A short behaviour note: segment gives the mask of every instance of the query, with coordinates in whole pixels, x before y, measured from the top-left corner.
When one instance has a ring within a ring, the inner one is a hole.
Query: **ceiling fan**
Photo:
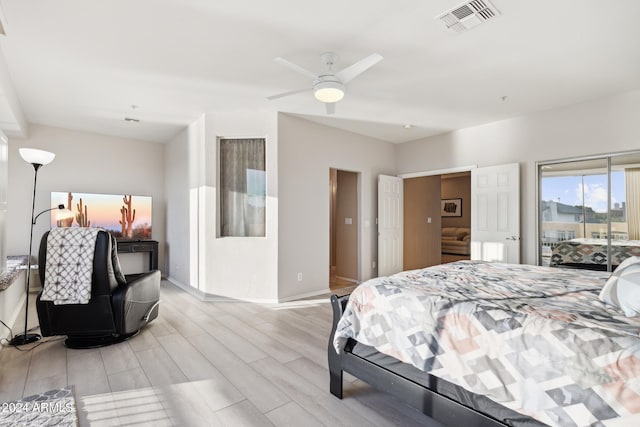
[[[307,91],[312,89],[316,99],[325,103],[327,114],[335,114],[335,104],[343,98],[346,90],[346,84],[353,79],[383,59],[381,55],[374,53],[355,63],[337,72],[332,70],[337,60],[337,55],[332,52],[327,52],[321,55],[322,61],[326,68],[324,72],[318,75],[300,66],[280,57],[274,59],[274,61],[297,72],[313,79],[312,86],[302,89],[295,90],[266,97],[271,100]]]

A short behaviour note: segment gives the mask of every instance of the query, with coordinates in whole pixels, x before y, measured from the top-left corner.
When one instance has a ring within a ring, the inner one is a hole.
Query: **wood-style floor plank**
[[[89,395],[106,393],[111,391],[109,385],[101,353],[97,348],[90,350],[68,350],[67,359],[67,373],[68,383],[74,385],[78,395]],[[64,384],[59,386],[64,388]]]
[[[147,350],[154,348],[160,347],[159,343],[151,331],[151,327],[156,322],[153,322],[144,328],[133,338],[128,340],[128,344],[134,352],[137,352]]]
[[[273,425],[265,415],[248,401],[245,400],[218,411],[215,414],[218,421],[224,426],[245,426],[268,427],[273,427]]]
[[[8,401],[20,399],[23,395],[32,355],[29,351],[23,353],[18,350],[9,348],[5,348],[0,353],[0,360],[0,401]],[[11,356],[8,355],[9,351],[13,353]]]
[[[282,364],[270,358],[266,358],[253,362],[254,368],[264,373],[267,378],[287,394],[293,400],[303,407],[326,426],[373,426],[366,419],[350,410],[331,394],[318,388],[299,375],[288,369]]]
[[[226,314],[217,319],[238,335],[251,342],[269,356],[282,363],[297,359],[302,356],[299,353],[287,346],[282,345],[281,343],[232,315]]]
[[[242,394],[258,408],[263,412],[269,411],[290,401],[290,399],[259,372],[236,356],[233,352],[213,338],[208,340],[194,340],[192,343],[210,362],[215,364],[220,371],[231,383],[235,385]]]
[[[139,367],[117,372],[112,374],[108,374],[109,387],[112,392],[117,391],[125,391],[148,387],[151,385],[149,380],[142,368]]]
[[[140,368],[139,363],[134,354],[128,342],[125,342],[120,345],[114,345],[103,347],[99,349],[102,357],[106,373],[109,375],[124,371]]]
[[[273,424],[278,427],[299,427],[301,424],[301,420],[304,420],[305,427],[321,427],[323,424],[297,403],[292,401],[267,413],[266,415]]]
[[[170,419],[165,409],[164,404],[163,396],[153,389],[149,388],[140,388],[119,392],[111,393],[115,410],[114,413],[121,425],[151,426],[160,425],[171,425]]]
[[[193,347],[187,339],[177,333],[157,338],[162,346],[189,381],[196,381],[216,377],[220,377],[220,373],[198,350]],[[197,337],[197,339],[206,339],[206,333]]]
[[[177,332],[174,332],[185,337],[200,335],[207,331],[197,323],[191,320],[190,316],[185,316],[184,307],[180,308],[168,302],[162,305],[162,311],[163,309],[162,318]]]
[[[114,399],[111,393],[86,396],[78,395],[76,389],[76,405],[80,426],[105,427],[120,426],[120,421],[117,415]]]
[[[57,385],[63,383],[66,385],[67,379],[67,349],[52,342],[35,347],[32,351],[32,356],[24,392],[23,395],[31,395],[39,393],[45,390],[55,389]]]
[[[294,349],[304,356],[321,366],[327,365],[327,344],[312,340],[298,330],[287,323],[275,325],[270,323],[264,323],[256,326],[260,331],[278,341],[284,346]]]
[[[372,424],[381,427],[388,427],[397,426],[399,421],[404,421],[402,425],[410,426],[421,424],[410,423],[411,417],[411,411],[415,412],[421,417],[425,417],[420,413],[411,408],[407,408],[401,407],[403,415],[398,420],[397,411],[390,410],[382,411],[374,409],[368,404],[366,395],[354,391],[359,390],[357,386],[350,385],[345,391],[342,403],[354,412],[366,419]],[[312,383],[321,390],[328,390],[329,384],[329,376],[328,369],[321,367],[305,358],[303,358],[290,362],[286,366],[291,370]],[[391,395],[386,398],[392,399]]]
[[[189,381],[163,347],[153,347],[149,349],[135,352],[137,358],[151,385],[154,386],[162,386],[180,383]]]
[[[432,420],[382,392],[374,389],[349,375],[345,375],[345,398],[341,400],[328,393],[327,346],[331,322],[331,311],[328,295],[280,304],[261,305],[221,299],[211,302],[202,301],[163,280],[159,317],[128,341],[99,349],[81,350],[67,349],[58,337],[49,337],[20,351],[10,346],[0,349],[0,401],[9,401],[51,389],[75,385],[80,426],[208,426],[265,425],[288,426],[364,426],[419,425],[438,426]],[[29,313],[30,325],[37,322],[35,311]]]
[[[230,349],[241,359],[246,362],[250,362],[267,357],[269,356],[247,340],[237,334],[226,328],[223,329],[210,331],[209,334],[211,335]]]

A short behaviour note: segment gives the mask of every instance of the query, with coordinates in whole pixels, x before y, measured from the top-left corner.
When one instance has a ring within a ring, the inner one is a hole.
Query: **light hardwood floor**
[[[417,425],[439,426],[436,422],[392,397],[348,375],[345,380],[344,399],[340,400],[329,393],[326,347],[331,323],[331,309],[327,296],[271,306],[237,302],[202,302],[167,282],[162,282],[160,316],[144,328],[138,336],[117,345],[89,350],[67,350],[61,340],[52,340],[27,352],[4,346],[0,352],[0,403],[48,390],[73,384],[76,393],[81,426],[154,425],[197,426],[201,425],[248,426],[406,426]],[[35,310],[30,310],[30,325],[38,324]]]

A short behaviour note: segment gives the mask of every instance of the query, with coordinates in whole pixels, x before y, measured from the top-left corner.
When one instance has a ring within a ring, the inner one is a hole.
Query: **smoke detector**
[[[130,116],[125,116],[124,119],[125,122],[132,123],[140,123],[141,121],[140,119]],[[135,111],[138,107],[138,105],[133,104],[130,106],[132,110],[135,114]]]
[[[464,32],[500,15],[500,12],[487,0],[472,0],[461,4],[448,11],[439,15],[434,19],[439,19],[445,23],[446,27],[457,32]]]

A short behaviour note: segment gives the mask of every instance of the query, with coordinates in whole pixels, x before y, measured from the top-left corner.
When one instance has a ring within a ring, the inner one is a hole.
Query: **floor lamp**
[[[13,337],[9,344],[15,346],[31,343],[37,341],[42,337],[38,334],[32,333],[28,333],[28,324],[29,291],[30,285],[32,249],[33,229],[37,219],[42,213],[55,209],[64,209],[64,205],[60,205],[55,208],[48,209],[35,216],[35,204],[37,177],[38,170],[42,166],[50,163],[55,157],[54,153],[36,149],[26,148],[19,148],[20,155],[25,161],[33,166],[35,171],[34,177],[32,207],[30,229],[29,250],[26,275],[26,303],[24,329],[24,333]]]

